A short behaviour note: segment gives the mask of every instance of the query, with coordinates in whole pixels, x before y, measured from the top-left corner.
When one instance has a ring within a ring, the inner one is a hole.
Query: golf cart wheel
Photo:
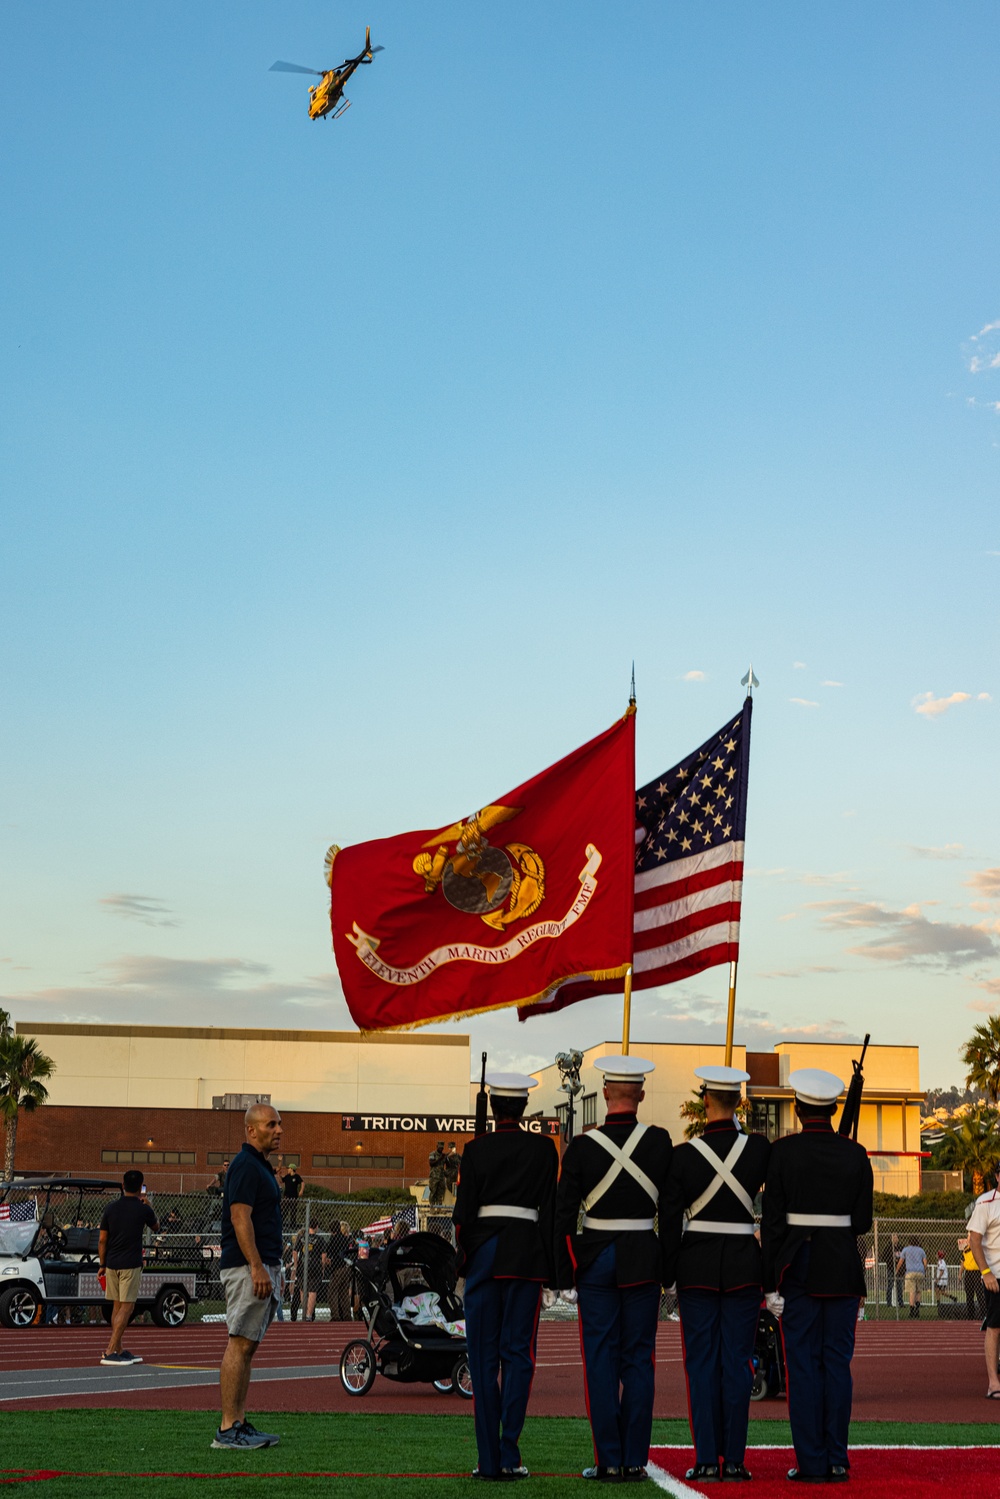
[[[452,1377],[450,1375],[446,1378],[433,1381],[433,1387],[438,1393],[445,1394],[449,1394],[453,1393],[454,1385]]]
[[[188,1298],[184,1290],[178,1287],[162,1288],[157,1296],[151,1312],[153,1322],[159,1327],[170,1328],[181,1326],[186,1320],[188,1312]]]
[[[13,1329],[28,1327],[34,1323],[41,1309],[41,1300],[36,1291],[29,1286],[16,1286],[9,1289],[0,1296],[0,1325]]]
[[[765,1399],[769,1392],[769,1387],[767,1379],[762,1370],[758,1369],[755,1372],[750,1395],[751,1401],[759,1401]]]
[[[342,1385],[346,1392],[353,1396],[363,1396],[369,1392],[374,1383],[377,1371],[374,1349],[368,1342],[361,1340],[354,1340],[345,1347],[341,1356],[339,1372]]]
[[[452,1386],[456,1394],[465,1399],[469,1400],[473,1399],[473,1388],[467,1355],[461,1355],[457,1360],[453,1369],[451,1377]]]

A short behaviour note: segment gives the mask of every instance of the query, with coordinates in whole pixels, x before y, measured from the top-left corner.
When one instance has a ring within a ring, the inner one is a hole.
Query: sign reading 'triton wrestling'
[[[410,1114],[396,1116],[382,1115],[343,1114],[341,1127],[344,1132],[390,1132],[444,1135],[475,1134],[475,1116],[429,1115]],[[559,1120],[554,1118],[532,1118],[521,1122],[521,1128],[529,1132],[558,1137],[560,1130]],[[494,1122],[491,1117],[488,1121],[488,1130],[493,1131]]]

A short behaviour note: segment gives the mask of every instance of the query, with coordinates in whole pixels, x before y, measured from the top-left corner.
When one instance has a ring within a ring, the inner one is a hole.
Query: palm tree
[[[1000,1102],[1000,1014],[990,1016],[986,1023],[975,1027],[973,1034],[963,1050],[962,1058],[968,1070],[966,1080],[967,1087],[979,1089],[993,1105]]]
[[[973,1193],[977,1197],[983,1192],[986,1178],[993,1175],[1000,1163],[1000,1115],[984,1103],[972,1107],[962,1117],[957,1117],[947,1129],[940,1149],[939,1158],[943,1166],[961,1170],[971,1175]]]
[[[31,1112],[48,1099],[48,1091],[42,1080],[51,1076],[55,1067],[54,1061],[39,1050],[35,1039],[14,1034],[8,1029],[6,1034],[0,1034],[0,1116],[5,1126],[4,1178],[9,1181],[13,1174],[19,1112]]]

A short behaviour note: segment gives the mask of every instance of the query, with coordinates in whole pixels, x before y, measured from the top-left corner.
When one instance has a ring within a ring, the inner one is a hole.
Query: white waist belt
[[[685,1232],[713,1233],[735,1235],[754,1235],[756,1226],[752,1223],[745,1223],[699,1220],[693,1220],[686,1223],[684,1227]]]
[[[648,1231],[654,1229],[654,1219],[614,1219],[596,1218],[585,1215],[583,1219],[583,1227],[606,1232],[639,1231]]]
[[[538,1210],[513,1205],[493,1204],[480,1207],[478,1211],[478,1218],[492,1218],[497,1217],[514,1218],[536,1223],[539,1218]]]
[[[786,1223],[790,1226],[816,1228],[852,1228],[852,1222],[850,1215],[832,1215],[797,1213],[788,1212],[786,1216]]]

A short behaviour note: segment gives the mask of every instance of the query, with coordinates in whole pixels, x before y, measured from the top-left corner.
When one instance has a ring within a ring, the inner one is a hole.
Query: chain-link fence
[[[964,1220],[877,1218],[871,1232],[859,1238],[867,1286],[865,1319],[937,1318],[951,1320],[981,1320],[985,1313],[985,1300],[981,1274],[968,1252],[968,1233]]]

